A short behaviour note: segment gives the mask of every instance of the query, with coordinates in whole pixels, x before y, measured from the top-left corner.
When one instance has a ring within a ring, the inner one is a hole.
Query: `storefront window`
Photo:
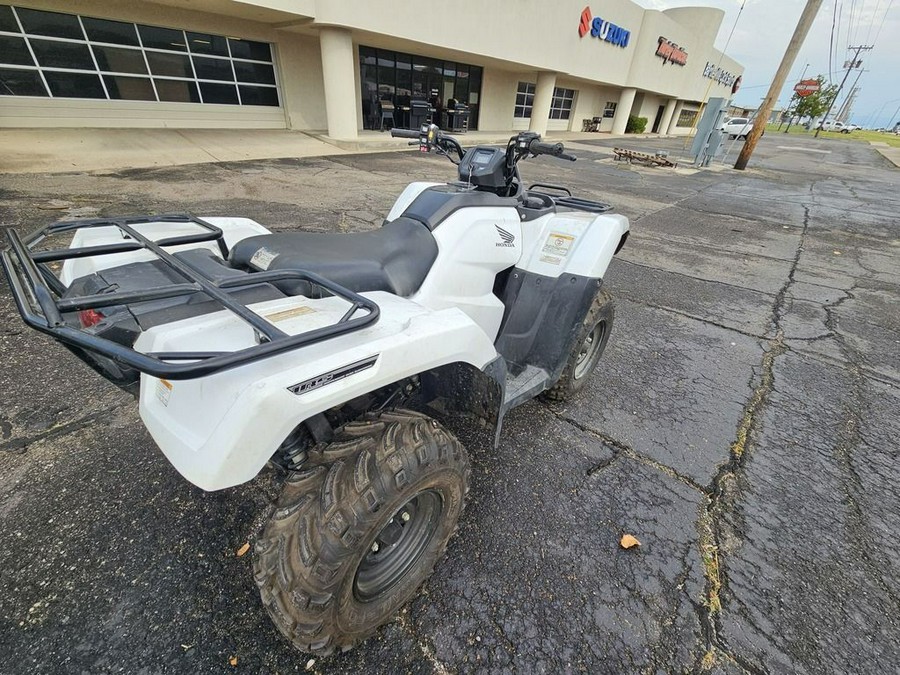
[[[612,118],[615,116],[615,112],[617,108],[617,102],[613,101],[608,101],[605,105],[603,116],[605,118]]]
[[[482,68],[472,65],[362,46],[359,49],[362,110],[365,129],[380,129],[382,111],[388,109],[385,104],[393,107],[394,125],[408,128],[413,121],[411,110],[413,101],[426,102],[434,112],[430,114],[434,122],[443,127],[447,125],[446,112],[452,104],[459,104],[469,107],[468,128],[473,129],[477,127]]]
[[[680,113],[679,117],[677,121],[676,126],[681,127],[691,127],[694,123],[694,121],[697,115],[697,110],[687,110],[683,109]]]
[[[175,29],[0,5],[0,96],[50,96],[54,97],[279,106],[279,99],[271,48],[267,43]]]
[[[576,92],[575,90],[556,87],[553,93],[549,118],[567,120],[570,116]]]
[[[514,117],[519,118],[531,118],[533,102],[536,84],[528,82],[519,82],[518,85],[516,103],[514,113]]]

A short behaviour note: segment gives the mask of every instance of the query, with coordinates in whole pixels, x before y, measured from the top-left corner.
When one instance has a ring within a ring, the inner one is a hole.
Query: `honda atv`
[[[380,229],[355,234],[273,233],[247,218],[176,215],[76,220],[52,224],[23,239],[11,229],[1,261],[19,312],[28,325],[55,338],[108,380],[137,394],[141,419],[168,460],[186,479],[205,490],[221,490],[253,479],[269,461],[281,469],[284,484],[269,521],[254,547],[254,572],[262,600],[278,629],[300,650],[321,654],[352,647],[393,617],[431,573],[456,528],[467,493],[470,470],[466,450],[448,427],[455,420],[482,420],[498,438],[504,414],[539,395],[560,401],[582,390],[604,351],[613,325],[613,304],[601,283],[611,259],[625,243],[630,223],[606,204],[573,196],[566,188],[541,183],[524,188],[517,162],[540,154],[574,161],[561,144],[547,144],[536,133],[518,133],[504,148],[480,146],[466,150],[432,124],[417,130],[392,130],[394,136],[411,138],[421,151],[442,154],[458,165],[457,182],[414,182],[400,194]]]

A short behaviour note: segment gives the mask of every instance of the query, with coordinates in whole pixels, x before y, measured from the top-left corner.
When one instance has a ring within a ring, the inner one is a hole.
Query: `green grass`
[[[884,133],[873,131],[861,130],[857,130],[848,134],[844,134],[839,132],[825,131],[820,132],[819,138],[829,139],[850,140],[869,142],[879,142],[886,143],[894,147],[900,147],[900,136],[890,133]],[[815,131],[807,131],[800,125],[792,125],[787,134],[794,135],[813,136]],[[765,127],[768,134],[783,133],[786,125],[779,130],[777,125],[770,124]]]

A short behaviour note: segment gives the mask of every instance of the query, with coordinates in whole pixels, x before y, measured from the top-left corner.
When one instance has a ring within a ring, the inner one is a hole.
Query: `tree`
[[[838,91],[838,85],[834,84],[825,87],[826,78],[820,74],[816,79],[820,86],[819,91],[805,97],[801,97],[794,110],[793,114],[798,117],[806,117],[815,118],[820,116],[828,110],[832,102]]]

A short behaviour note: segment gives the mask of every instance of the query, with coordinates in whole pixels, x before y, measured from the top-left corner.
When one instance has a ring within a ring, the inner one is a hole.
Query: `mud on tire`
[[[352,647],[394,616],[401,606],[412,598],[444,552],[463,509],[469,474],[467,454],[457,439],[435,420],[415,412],[398,409],[345,425],[324,450],[311,456],[305,470],[291,475],[285,483],[274,512],[255,548],[254,572],[264,605],[279,630],[300,650],[325,655]]]
[[[600,291],[594,299],[575,340],[562,373],[556,383],[541,395],[545,399],[554,402],[567,400],[582,389],[595,369],[606,347],[614,321],[614,302],[611,295],[606,291]]]

